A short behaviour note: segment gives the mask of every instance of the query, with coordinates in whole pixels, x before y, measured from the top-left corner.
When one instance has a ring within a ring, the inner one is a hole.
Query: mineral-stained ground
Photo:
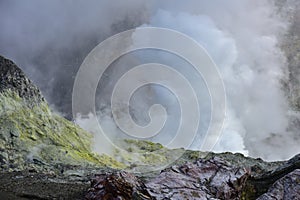
[[[114,150],[118,160],[106,155],[98,155],[92,151],[92,142],[93,136],[73,123],[52,112],[39,90],[12,61],[0,56],[0,199],[124,199],[258,199],[263,200],[300,199],[300,154],[287,161],[273,162],[266,162],[260,159],[245,157],[240,154],[224,153],[218,154],[207,152],[199,152],[180,149],[166,149],[162,145],[144,141],[129,140],[121,141],[125,151]],[[286,55],[289,71],[289,80],[283,84],[289,97],[291,106],[300,111],[299,73],[300,65],[300,14],[298,7],[294,13],[290,15],[291,27],[289,33],[282,38],[281,46]],[[165,168],[157,171],[148,171],[164,163],[168,164]],[[300,128],[299,119],[294,118],[295,128]],[[182,156],[174,162],[168,163],[178,154]],[[138,156],[132,157],[133,152],[138,152]],[[288,2],[284,0],[279,0],[278,4]]]
[[[273,162],[265,162],[260,159],[247,158],[240,154],[224,153],[220,154],[191,151],[180,149],[169,150],[159,144],[143,141],[127,140],[123,142],[128,152],[139,151],[139,157],[134,159],[130,158],[131,153],[116,152],[121,159],[116,160],[107,155],[99,155],[92,152],[92,135],[78,127],[73,123],[53,113],[39,90],[12,61],[0,56],[0,168],[0,199],[257,199],[300,199],[300,155],[296,156],[289,161]],[[180,158],[162,170],[142,173],[136,173],[168,161],[172,159],[175,153],[183,154]]]

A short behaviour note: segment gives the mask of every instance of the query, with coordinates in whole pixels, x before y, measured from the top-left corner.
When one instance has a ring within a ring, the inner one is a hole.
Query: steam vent
[[[0,0],[0,200],[300,200],[300,0],[72,0]]]
[[[144,155],[138,162],[130,163],[129,155],[118,154],[123,158],[116,160],[106,154],[98,155],[92,151],[92,135],[78,127],[73,123],[54,113],[50,110],[47,103],[39,90],[12,61],[0,56],[0,164],[1,168],[0,179],[0,193],[1,199],[125,199],[239,199],[299,199],[300,193],[300,154],[287,161],[273,162],[266,162],[260,159],[245,157],[241,154],[223,153],[218,154],[189,151],[184,152],[180,159],[162,170],[144,173],[135,173],[133,168],[143,167],[166,160],[176,151],[184,151],[183,149],[168,150],[159,144],[148,142],[129,140],[123,141],[129,146],[140,152]]]

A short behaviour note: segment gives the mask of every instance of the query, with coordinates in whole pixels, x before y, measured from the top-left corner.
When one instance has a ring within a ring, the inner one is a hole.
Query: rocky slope
[[[27,168],[32,163],[39,163],[45,166],[57,164],[69,164],[80,165],[84,164],[89,165],[98,164],[116,167],[122,167],[122,164],[115,161],[105,156],[100,156],[91,152],[92,139],[92,135],[88,133],[61,117],[51,112],[47,103],[42,96],[39,90],[24,74],[13,62],[0,56],[0,125],[0,157],[1,167],[5,169],[11,168],[22,169]]]
[[[194,152],[181,149],[169,150],[158,144],[140,141],[122,141],[128,148],[126,152],[115,152],[121,157],[118,161],[106,155],[99,155],[92,152],[92,140],[93,136],[65,119],[53,113],[38,89],[13,62],[0,56],[0,168],[0,199],[154,199],[290,199],[300,199],[299,184],[300,155],[288,161],[267,163],[259,159],[247,158],[240,154],[225,153],[221,154]],[[172,160],[175,153],[183,154],[180,158],[163,170],[144,173],[134,173]],[[139,152],[139,157],[132,157],[134,152]]]
[[[125,171],[95,175],[92,181],[92,186],[88,191],[86,195],[86,199],[258,199],[300,199],[299,186],[299,173],[300,161],[299,156],[287,162],[270,163],[266,163],[261,160],[256,160],[239,155],[227,154],[210,154],[208,157],[184,164],[179,166],[175,165],[161,171],[159,175],[151,178],[138,178],[132,174],[126,173]]]

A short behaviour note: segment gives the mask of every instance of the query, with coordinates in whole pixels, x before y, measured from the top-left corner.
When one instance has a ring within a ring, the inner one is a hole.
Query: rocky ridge
[[[39,90],[24,74],[13,62],[0,56],[0,143],[0,158],[1,168],[5,170],[19,170],[35,168],[35,170],[44,170],[47,168],[51,169],[51,166],[60,165],[92,165],[111,166],[116,168],[124,166],[106,155],[100,156],[92,152],[92,135],[76,126],[76,125],[52,112],[49,108],[47,103]],[[35,167],[41,166],[39,169]],[[39,165],[34,164],[39,163]]]

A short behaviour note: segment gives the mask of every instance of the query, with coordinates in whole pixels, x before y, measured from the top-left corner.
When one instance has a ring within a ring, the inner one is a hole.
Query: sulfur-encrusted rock
[[[101,156],[92,152],[92,142],[93,136],[80,128],[73,123],[54,113],[50,110],[40,91],[13,62],[0,56],[0,168],[7,170],[22,170],[30,168],[37,170],[54,169],[56,165],[84,165],[107,166],[123,169],[124,165],[105,155]]]

